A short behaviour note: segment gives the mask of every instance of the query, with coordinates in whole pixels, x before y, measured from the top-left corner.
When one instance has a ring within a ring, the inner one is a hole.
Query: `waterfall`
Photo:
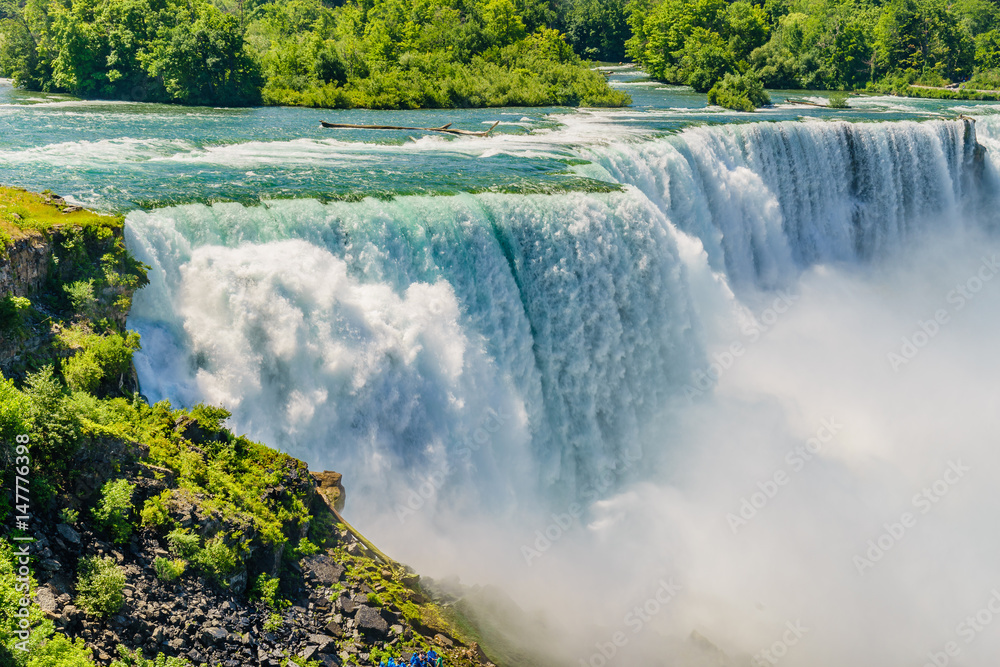
[[[336,468],[393,503],[398,480],[434,479],[456,499],[503,510],[525,494],[567,495],[619,466],[630,448],[643,447],[650,422],[706,362],[706,320],[699,307],[707,290],[739,310],[741,294],[790,286],[802,271],[816,264],[870,262],[894,251],[932,225],[957,225],[982,205],[985,163],[971,121],[859,124],[836,122],[769,123],[691,128],[671,136],[580,149],[585,172],[623,185],[622,192],[542,195],[491,194],[405,197],[324,204],[311,200],[277,201],[251,208],[239,204],[187,205],[129,214],[128,245],[151,268],[149,285],[137,295],[129,324],[144,337],[137,364],[144,391],[151,400],[219,403],[233,411],[232,427],[306,459],[313,468]]]

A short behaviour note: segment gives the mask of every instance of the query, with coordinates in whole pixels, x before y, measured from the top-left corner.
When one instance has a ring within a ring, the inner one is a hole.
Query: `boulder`
[[[342,474],[331,471],[324,471],[322,472],[311,472],[311,474],[316,481],[318,490],[321,496],[337,511],[341,511],[344,507],[346,496],[346,492],[342,484]]]
[[[222,628],[214,627],[202,629],[200,636],[203,642],[207,645],[211,645],[224,642],[228,636],[228,632]]]
[[[60,537],[61,537],[69,543],[75,545],[80,545],[80,537],[78,532],[68,524],[63,523],[57,525],[56,529]]]
[[[345,570],[343,566],[330,557],[324,554],[318,554],[302,559],[301,564],[305,575],[314,579],[315,581],[323,586],[330,586],[339,581]]]
[[[355,621],[360,631],[366,634],[386,635],[389,627],[387,623],[382,617],[377,610],[366,605],[361,605],[357,607],[355,615]]]

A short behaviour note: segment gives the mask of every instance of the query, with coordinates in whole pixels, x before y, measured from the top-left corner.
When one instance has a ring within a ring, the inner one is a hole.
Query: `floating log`
[[[822,104],[805,100],[788,98],[784,101],[788,103],[806,105],[829,109],[838,109],[842,110],[849,107],[832,107],[827,104]]]
[[[434,132],[446,133],[454,135],[484,137],[489,136],[492,131],[499,125],[500,121],[496,121],[487,131],[472,131],[456,129],[451,128],[452,122],[443,126],[434,128],[399,126],[371,125],[343,124],[329,123],[321,120],[321,127],[332,129],[351,129],[374,130],[392,130],[411,131]]]

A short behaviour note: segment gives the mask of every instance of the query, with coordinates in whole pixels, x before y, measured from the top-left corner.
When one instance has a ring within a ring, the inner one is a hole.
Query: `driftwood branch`
[[[833,107],[828,104],[821,104],[805,100],[792,98],[787,98],[785,101],[788,103],[806,105],[813,106],[821,108],[834,109],[840,109],[842,110],[849,107]]]
[[[479,132],[456,129],[451,129],[451,123],[435,128],[399,126],[369,125],[345,124],[338,124],[321,121],[322,128],[337,129],[391,130],[434,132],[448,133],[454,135],[484,137],[489,136],[492,131],[496,128],[500,121],[496,121],[488,130]]]

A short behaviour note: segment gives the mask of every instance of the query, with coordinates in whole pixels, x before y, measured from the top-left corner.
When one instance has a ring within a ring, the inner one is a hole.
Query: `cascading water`
[[[415,196],[328,203],[301,198],[249,207],[233,203],[171,207],[130,213],[126,232],[132,252],[152,267],[149,285],[137,295],[129,324],[143,335],[137,363],[144,392],[153,400],[220,403],[233,411],[232,426],[322,467],[347,473],[351,513],[379,544],[427,571],[483,578],[564,621],[521,625],[518,642],[542,626],[565,642],[543,650],[542,665],[746,665],[792,624],[807,635],[781,664],[821,667],[850,664],[903,667],[947,640],[950,620],[975,607],[996,569],[985,555],[995,545],[966,519],[993,502],[985,484],[967,483],[930,515],[892,552],[900,568],[857,573],[855,557],[909,506],[911,495],[961,455],[987,465],[996,459],[976,436],[997,426],[983,409],[997,392],[977,374],[1000,371],[977,332],[992,330],[986,289],[973,308],[956,307],[950,282],[988,274],[997,185],[991,120],[878,123],[802,122],[696,127],[659,139],[639,136],[576,147],[575,173],[621,186],[620,192]],[[630,612],[676,575],[682,591],[660,614],[633,627]],[[913,367],[894,368],[885,360],[930,331],[938,338]],[[940,575],[941,541],[963,555],[966,579]],[[825,423],[837,440],[820,453],[794,453]],[[603,658],[616,629],[628,634],[615,662]],[[997,642],[983,638],[968,656],[988,655]],[[765,494],[748,518],[740,513],[755,492]]]
[[[130,214],[128,228],[131,249],[152,268],[151,285],[139,294],[129,324],[142,333],[145,349],[138,361],[143,388],[151,399],[218,402],[232,409],[235,426],[321,466],[341,467],[357,480],[384,487],[389,469],[418,477],[445,467],[456,481],[464,472],[450,462],[492,412],[516,422],[507,441],[497,444],[469,484],[495,501],[495,494],[531,493],[554,485],[563,495],[615,465],[650,420],[705,362],[692,281],[705,283],[701,247],[712,270],[722,275],[722,289],[785,287],[806,267],[819,262],[864,260],[896,249],[927,220],[955,219],[961,202],[974,201],[982,168],[968,121],[858,125],[812,122],[689,129],[674,137],[590,149],[594,173],[626,185],[622,194],[453,196],[326,204],[301,199],[248,208],[237,204],[193,205]]]

